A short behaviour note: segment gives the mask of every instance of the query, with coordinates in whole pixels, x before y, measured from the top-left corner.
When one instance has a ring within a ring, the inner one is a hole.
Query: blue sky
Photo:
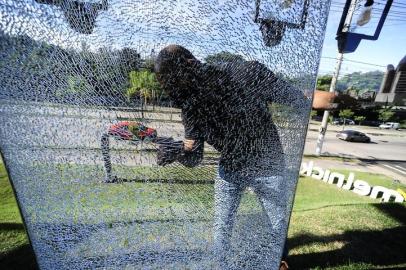
[[[396,67],[399,62],[406,54],[406,0],[394,0],[393,4],[378,40],[374,41],[363,40],[357,50],[353,53],[345,54],[344,58],[357,61],[380,65],[377,66],[362,64],[346,61],[343,62],[341,75],[355,71],[359,71],[386,70],[387,64],[392,64]],[[341,16],[341,11],[345,1],[343,0],[333,0],[329,16],[322,53],[322,57],[319,70],[319,73],[323,74],[327,73],[331,75],[334,71],[335,65],[335,60],[324,57],[336,58],[337,54],[337,43],[335,39],[336,33]],[[386,1],[382,0],[375,0],[377,4],[377,10],[382,9],[382,5],[378,5]],[[370,25],[365,25],[369,30],[375,27],[373,18]],[[362,28],[358,29],[361,33]],[[357,17],[355,16],[353,22]]]

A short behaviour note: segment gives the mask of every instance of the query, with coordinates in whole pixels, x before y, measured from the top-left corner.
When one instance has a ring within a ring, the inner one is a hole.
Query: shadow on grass
[[[395,220],[401,224],[406,226],[406,206],[405,204],[393,203],[385,203],[381,204],[374,204],[373,206],[388,216]]]
[[[406,244],[405,240],[406,230],[406,207],[402,204],[374,204],[376,208],[400,223],[400,226],[388,229],[371,231],[355,230],[349,230],[341,234],[337,234],[329,236],[320,236],[309,234],[303,234],[289,239],[288,244],[290,249],[311,244],[320,244],[320,245],[332,243],[338,241],[344,243],[343,247],[339,249],[329,251],[313,253],[293,255],[289,256],[289,262],[293,269],[307,269],[315,267],[323,268],[331,266],[343,266],[349,263],[361,263],[370,264],[378,266],[388,266],[393,265],[406,264]],[[387,268],[390,269],[399,269],[397,268]]]
[[[363,263],[382,266],[396,265],[406,263],[406,243],[403,241],[406,234],[406,226],[402,226],[394,228],[377,231],[360,231],[362,230],[347,231],[342,234],[338,234],[326,237],[322,237],[308,234],[300,235],[289,240],[289,248],[310,244],[326,244],[338,241],[345,242],[344,247],[336,250],[306,254],[292,255],[288,257],[289,262],[293,269],[307,269],[315,267],[324,268],[330,266],[335,266],[348,265],[349,262],[354,263]]]
[[[1,255],[0,256],[0,269],[17,270],[23,269],[28,270],[34,270],[38,269],[36,264],[36,260],[34,254],[30,245],[26,243],[26,245],[21,246],[5,254]]]
[[[14,230],[18,230],[25,231],[25,229],[22,223],[0,223],[0,231]]]
[[[29,270],[33,269],[37,269],[35,256],[31,247],[29,244],[25,244],[16,248],[5,253],[0,254],[0,269],[25,269]],[[0,231],[24,231],[25,234],[25,229],[22,223],[0,223]]]

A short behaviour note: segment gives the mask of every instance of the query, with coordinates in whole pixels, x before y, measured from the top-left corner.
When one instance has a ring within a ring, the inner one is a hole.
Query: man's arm
[[[268,102],[277,103],[297,108],[304,108],[310,105],[310,99],[301,91],[289,83],[278,77],[263,64],[256,61],[247,61],[240,67],[239,78],[247,82],[247,88],[257,93],[252,93],[253,95],[257,95]]]
[[[250,61],[245,63],[246,67],[244,69],[248,76],[257,80],[257,89],[260,89],[259,94],[264,96],[267,101],[273,102],[297,108],[305,108],[306,106],[310,106],[310,96],[306,95],[301,91],[282,79],[278,78],[275,74],[264,65],[256,61]],[[331,110],[343,108],[347,106],[356,106],[357,102],[355,99],[347,95],[340,94],[333,92],[328,92],[315,90],[313,96],[312,109],[319,110]]]
[[[183,152],[178,161],[185,166],[190,167],[194,167],[200,164],[203,158],[204,142],[203,136],[201,131],[194,120],[194,118],[189,115],[187,111],[182,111],[182,121],[184,126],[185,134],[185,138],[183,142]]]
[[[202,139],[198,140],[185,139],[184,141],[175,141],[171,138],[166,138],[156,142],[160,145],[159,146],[157,160],[158,165],[163,166],[170,164],[176,161],[187,167],[194,167],[200,164],[203,158],[204,142]]]
[[[182,120],[184,125],[185,131],[185,139],[182,141],[175,141],[172,139],[160,142],[159,144],[158,159],[158,165],[164,166],[173,162],[178,161],[183,165],[189,167],[194,167],[200,164],[203,158],[204,140],[199,129],[191,118],[187,117],[186,113],[182,111]]]
[[[335,92],[329,92],[317,90],[315,90],[313,100],[312,108],[315,110],[338,110],[346,108],[353,108],[359,106],[358,101],[354,98],[348,95]]]
[[[185,139],[183,143],[183,150],[181,155],[179,156],[178,161],[183,165],[187,167],[195,167],[200,164],[203,158],[204,144],[204,140],[201,139],[197,140]]]

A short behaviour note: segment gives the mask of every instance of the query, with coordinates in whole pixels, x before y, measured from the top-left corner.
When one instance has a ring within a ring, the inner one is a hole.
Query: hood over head
[[[178,45],[169,45],[160,51],[155,62],[155,70],[157,78],[163,89],[168,95],[176,106],[181,107],[193,93],[195,90],[196,92],[199,79],[199,71],[201,64],[193,55],[190,51],[183,47]]]

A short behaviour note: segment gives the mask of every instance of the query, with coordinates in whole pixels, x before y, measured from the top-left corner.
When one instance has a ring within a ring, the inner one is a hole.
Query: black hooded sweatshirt
[[[310,102],[304,97],[303,93],[277,77],[266,66],[255,61],[247,61],[237,60],[214,64],[203,64],[199,62],[186,68],[177,65],[177,69],[172,70],[163,87],[175,105],[182,109],[182,119],[185,129],[185,138],[195,140],[198,145],[190,155],[192,159],[194,154],[197,161],[202,159],[195,155],[203,155],[203,141],[211,145],[221,154],[220,163],[225,172],[236,172],[249,175],[264,176],[281,174],[285,167],[284,155],[278,132],[272,120],[272,116],[268,108],[270,102],[275,102],[295,107],[300,107],[309,106]]]

